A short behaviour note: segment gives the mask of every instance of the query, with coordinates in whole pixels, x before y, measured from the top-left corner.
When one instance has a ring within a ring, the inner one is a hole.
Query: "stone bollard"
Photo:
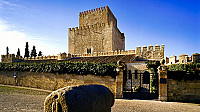
[[[105,86],[99,85],[82,85],[80,86],[69,86],[56,90],[46,97],[44,104],[44,111],[47,112],[111,112],[111,108],[114,104],[114,96],[112,92],[107,88]]]

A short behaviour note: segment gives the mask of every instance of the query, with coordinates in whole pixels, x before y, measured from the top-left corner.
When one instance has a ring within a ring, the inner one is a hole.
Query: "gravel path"
[[[114,106],[112,108],[112,112],[200,112],[200,105],[196,104],[185,103],[169,102],[152,101],[148,100],[129,100],[121,99],[117,99],[115,102]]]
[[[116,99],[115,104],[112,108],[112,112],[200,112],[200,105],[196,104],[183,103],[167,102],[152,101],[138,100],[132,100]],[[4,94],[0,94],[0,112],[43,112],[43,103],[45,99],[46,96],[44,95],[22,95]]]
[[[45,99],[46,96],[42,95],[21,95],[5,94],[0,94],[0,112],[2,111],[3,112],[43,112],[43,103]]]
[[[46,97],[49,93],[45,92],[37,91],[31,89],[17,88],[0,86],[0,112],[43,112],[43,104]],[[200,112],[200,104],[185,103],[169,102],[165,102],[146,100],[132,100],[120,99],[116,99],[115,102],[114,106],[112,108],[112,112]]]

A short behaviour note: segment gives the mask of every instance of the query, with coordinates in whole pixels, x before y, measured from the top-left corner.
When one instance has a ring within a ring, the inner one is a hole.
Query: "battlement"
[[[14,54],[2,55],[1,56],[1,61],[4,63],[9,63],[16,62],[16,60],[21,61],[21,62],[24,61],[28,60],[28,61],[32,60],[30,61],[39,60],[66,60],[68,56],[66,53],[61,53],[55,56],[53,55],[54,56],[47,55],[49,56],[41,56],[35,57],[23,58],[22,56],[18,56]]]
[[[135,48],[139,51],[137,52],[141,52],[152,51],[159,51],[165,50],[162,48],[164,48],[164,44],[163,43],[160,50],[160,45],[156,44],[155,46],[155,50],[154,49],[154,47],[150,44],[148,48],[148,49],[147,51],[147,46],[143,45],[145,46],[142,47],[139,46]],[[142,49],[141,50],[141,48],[142,48]]]
[[[115,27],[117,27],[117,20],[116,18],[113,14],[111,10],[110,10],[108,6],[104,7],[103,7],[90,10],[84,11],[79,13],[79,27],[83,26],[92,25],[98,23],[110,23],[112,21]]]
[[[24,60],[66,60],[67,58],[67,54],[65,53],[61,53],[59,54],[55,56],[56,55],[50,56],[51,55],[46,56],[32,57],[28,58],[24,58]]]
[[[112,20],[110,23],[99,23],[92,25],[83,26],[72,28],[68,28],[69,31],[73,31],[86,30],[90,29],[91,30],[96,28],[107,27],[111,27],[113,24]]]
[[[85,11],[79,13],[79,15],[82,15],[90,13],[95,12],[106,10],[107,7],[104,6],[104,7],[93,9]]]
[[[164,45],[163,43],[160,49],[160,45],[156,44],[155,46],[155,50],[154,51],[154,47],[150,44],[147,50],[147,46],[139,47],[141,46],[136,47],[136,55],[143,58],[148,59],[163,59],[164,57]]]
[[[135,50],[124,50],[126,51],[122,50],[114,50],[116,51],[104,52],[95,52],[91,54],[71,54],[71,57],[89,57],[102,56],[106,56],[121,55],[131,55],[135,54]]]
[[[16,61],[14,60],[18,60],[22,59],[22,56],[20,56],[13,54],[10,54],[6,55],[1,55],[1,62],[6,63],[10,63]]]
[[[106,6],[98,8],[85,11],[79,12],[79,16],[84,16],[91,13],[96,13],[104,11],[109,11],[116,21],[117,19],[116,18],[108,6],[104,7]]]
[[[150,59],[163,59],[164,57],[164,45],[163,43],[161,50],[160,47],[161,46],[157,45],[155,46],[155,50],[153,50],[153,46],[151,44],[149,47],[150,50],[147,50],[147,46],[143,46],[142,50],[140,46],[136,47],[136,50],[118,50],[107,52],[96,52],[89,54],[71,54],[71,57],[87,57],[102,56],[106,56],[121,55],[131,55],[136,54],[134,55],[141,57],[139,58]],[[159,51],[158,49],[159,47]]]

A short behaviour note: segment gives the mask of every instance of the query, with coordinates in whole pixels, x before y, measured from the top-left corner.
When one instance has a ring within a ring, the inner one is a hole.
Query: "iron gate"
[[[151,90],[152,82],[150,85],[150,82],[152,78],[152,76],[158,75],[154,73],[149,73],[148,71],[142,70],[133,70],[135,71],[127,70],[129,71],[124,71],[123,82],[123,96],[124,98],[139,99],[157,99],[158,97],[158,93],[156,92],[153,93],[149,90]],[[156,81],[153,81],[158,83],[157,79]]]

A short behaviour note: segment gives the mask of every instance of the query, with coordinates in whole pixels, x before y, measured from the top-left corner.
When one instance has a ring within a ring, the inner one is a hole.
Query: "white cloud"
[[[13,10],[24,9],[28,9],[22,5],[15,3],[14,2],[16,1],[8,2],[10,1],[1,0],[0,3],[0,9],[6,9]]]

